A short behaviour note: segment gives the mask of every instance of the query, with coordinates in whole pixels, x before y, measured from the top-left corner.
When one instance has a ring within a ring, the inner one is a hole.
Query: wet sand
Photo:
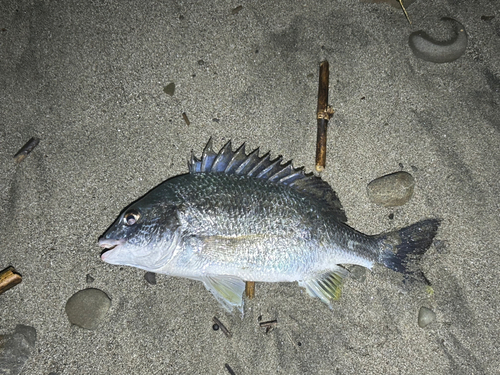
[[[0,296],[0,334],[11,333],[19,323],[37,330],[36,345],[21,374],[229,374],[225,364],[238,374],[494,374],[500,367],[499,279],[500,117],[500,5],[490,1],[465,2],[415,1],[408,9],[413,25],[409,25],[402,11],[384,4],[367,4],[356,1],[284,2],[167,2],[99,1],[82,3],[5,0],[0,4],[0,215],[0,270],[12,265],[23,275],[23,282]],[[321,176],[336,189],[352,227],[369,234],[392,230],[426,218],[442,219],[436,243],[423,258],[422,267],[432,286],[404,285],[397,274],[378,265],[362,279],[349,278],[345,282],[342,299],[330,310],[294,284],[256,284],[256,298],[245,303],[245,316],[227,314],[200,282],[158,275],[156,285],[147,284],[142,270],[102,263],[97,240],[124,207],[167,178],[186,172],[191,149],[199,155],[210,136],[218,148],[231,138],[235,147],[246,141],[248,150],[258,147],[313,171],[316,136],[316,108],[319,63],[326,59],[330,64],[330,103],[335,110],[328,132],[327,168]],[[408,35],[421,29],[440,38],[448,38],[449,26],[438,21],[444,16],[459,20],[467,30],[468,44],[465,54],[454,62],[439,64],[416,59],[408,44]],[[70,324],[65,313],[65,303],[75,292],[90,287],[101,289],[112,299],[111,308],[97,330],[85,330]],[[412,200],[399,208],[382,208],[369,202],[365,188],[372,179],[401,170],[411,173],[417,182]],[[33,136],[41,142],[21,163],[14,163],[13,155]],[[422,330],[416,322],[421,305],[435,311],[437,320]],[[231,338],[211,328],[216,315],[233,334]],[[258,323],[277,319],[277,326],[267,333]],[[172,81],[176,86],[173,97],[162,91]]]

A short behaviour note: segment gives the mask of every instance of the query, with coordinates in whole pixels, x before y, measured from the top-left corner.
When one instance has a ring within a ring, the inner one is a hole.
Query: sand
[[[229,374],[225,364],[238,374],[494,374],[500,367],[499,279],[500,117],[500,3],[491,1],[415,1],[408,9],[413,25],[409,25],[402,11],[384,4],[367,4],[353,0],[296,2],[168,1],[121,1],[63,2],[3,0],[0,5],[0,216],[0,270],[12,265],[23,275],[23,282],[0,296],[0,335],[13,332],[17,324],[32,326],[38,331],[35,347],[21,374]],[[337,190],[352,227],[369,234],[392,230],[426,218],[442,218],[436,243],[423,258],[422,267],[433,288],[403,284],[399,275],[378,265],[362,279],[347,278],[341,300],[330,310],[294,284],[257,284],[255,300],[246,301],[244,318],[226,313],[200,282],[158,275],[156,285],[147,284],[142,270],[102,263],[97,241],[123,208],[165,179],[187,171],[187,160],[192,149],[199,155],[210,136],[218,148],[228,140],[279,155],[313,171],[316,135],[316,107],[319,63],[326,58],[330,64],[330,103],[336,111],[329,125],[327,165],[322,177]],[[438,64],[416,59],[408,45],[409,33],[422,29],[438,37],[449,38],[447,26],[438,20],[445,15],[463,23],[469,39],[465,54],[453,63]],[[97,330],[85,330],[70,324],[65,312],[65,303],[75,292],[90,287],[101,289],[112,299],[111,308]],[[372,179],[401,170],[411,173],[417,182],[412,200],[399,208],[383,208],[370,203],[365,188]],[[22,163],[15,164],[13,154],[34,135],[42,141]],[[420,306],[434,310],[437,319],[424,329],[416,324]],[[232,339],[211,328],[216,315],[233,334]],[[259,321],[277,320],[277,326],[266,334]],[[173,97],[162,91],[172,81],[176,86]],[[182,118],[183,111],[190,121],[189,127]]]

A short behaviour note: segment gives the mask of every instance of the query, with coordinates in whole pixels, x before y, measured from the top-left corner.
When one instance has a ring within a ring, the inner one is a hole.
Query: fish
[[[199,160],[193,152],[188,163],[189,172],[168,179],[125,208],[98,241],[103,250],[100,258],[109,264],[135,267],[151,272],[201,281],[227,311],[232,312],[236,307],[243,314],[245,282],[297,282],[311,296],[317,298],[331,308],[334,301],[340,298],[343,280],[349,275],[348,265],[356,265],[370,269],[377,263],[405,275],[405,279],[420,280],[425,277],[418,265],[419,260],[431,245],[440,224],[440,219],[425,219],[405,228],[376,235],[364,234],[347,225],[347,218],[337,195],[327,182],[302,168],[295,168],[291,161],[283,162],[282,155],[272,160],[269,153],[260,157],[258,149],[246,154],[245,143],[234,151],[230,140],[216,153],[210,138]]]

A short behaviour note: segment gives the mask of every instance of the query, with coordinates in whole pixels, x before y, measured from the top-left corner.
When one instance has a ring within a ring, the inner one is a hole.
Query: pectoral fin
[[[201,280],[204,284],[207,290],[211,292],[214,296],[223,306],[228,312],[232,312],[233,308],[236,307],[243,313],[243,300],[242,296],[245,289],[245,283],[242,279],[232,276],[219,275],[215,276],[209,276],[204,276]]]
[[[304,287],[310,296],[319,298],[323,302],[331,307],[332,301],[339,299],[341,295],[342,281],[348,274],[347,270],[338,266],[336,269],[327,273],[323,274],[316,278],[307,280],[300,281],[298,286]]]

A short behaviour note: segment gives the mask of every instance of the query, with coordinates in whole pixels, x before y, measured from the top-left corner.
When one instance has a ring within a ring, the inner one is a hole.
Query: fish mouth
[[[100,256],[103,261],[110,262],[110,259],[112,259],[114,253],[116,256],[116,251],[113,251],[118,248],[126,242],[124,239],[108,239],[102,238],[100,239],[99,240],[99,246],[105,249],[101,254]]]
[[[99,242],[99,246],[107,250],[109,250],[113,249],[118,246],[123,245],[126,241],[123,239],[110,239],[100,238],[98,244]]]

